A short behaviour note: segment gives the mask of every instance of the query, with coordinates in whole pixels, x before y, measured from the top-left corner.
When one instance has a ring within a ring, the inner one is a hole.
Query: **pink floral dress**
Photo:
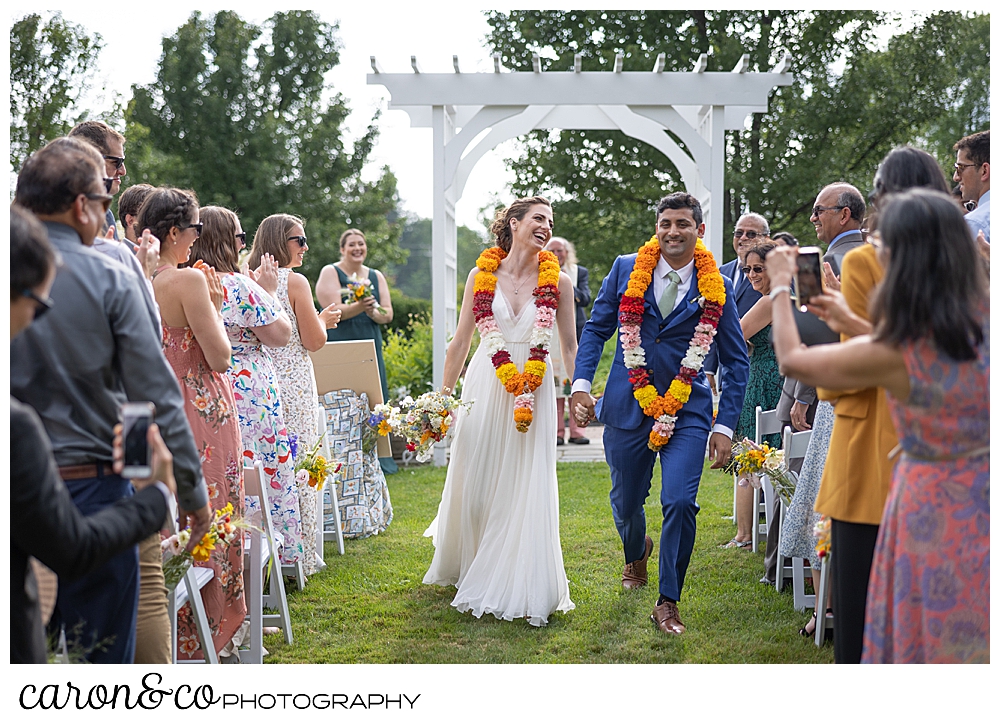
[[[242,516],[244,508],[244,491],[242,469],[242,444],[235,412],[235,403],[232,389],[225,375],[211,370],[190,327],[174,327],[163,324],[163,347],[165,355],[176,375],[185,399],[185,410],[200,456],[211,508],[213,512],[231,503],[238,516]],[[212,554],[209,561],[194,565],[214,568],[215,576],[202,590],[203,597],[216,651],[220,651],[240,628],[245,618],[246,610],[243,587],[243,554],[242,539],[227,547],[219,546]],[[202,659],[203,655],[195,629],[190,604],[185,604],[178,613],[178,654],[180,658]]]

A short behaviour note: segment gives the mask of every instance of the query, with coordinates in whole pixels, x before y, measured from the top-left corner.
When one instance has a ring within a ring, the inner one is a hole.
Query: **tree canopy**
[[[845,179],[867,192],[879,160],[896,145],[913,142],[948,162],[955,139],[989,126],[989,18],[942,11],[878,48],[876,33],[894,18],[877,11],[709,11],[524,11],[487,13],[492,30],[487,40],[508,68],[530,72],[533,52],[541,54],[546,69],[570,70],[576,53],[583,55],[583,70],[610,70],[617,52],[624,53],[624,70],[649,71],[659,53],[665,53],[667,71],[689,71],[700,53],[708,53],[708,70],[730,71],[745,52],[750,56],[750,71],[767,72],[787,50],[793,57],[794,84],[773,90],[767,114],[754,114],[745,129],[727,132],[726,189],[724,203],[724,238],[729,238],[735,221],[745,209],[763,213],[774,230],[788,230],[807,243],[816,240],[808,218],[816,193],[824,184]],[[616,255],[632,251],[653,231],[652,205],[665,193],[684,188],[670,160],[654,149],[617,131],[535,131],[525,138],[525,152],[511,162],[517,195],[552,194],[557,232],[575,241],[581,261],[596,275],[606,273]],[[727,259],[734,253],[726,243]]]
[[[77,105],[89,87],[103,43],[100,34],[90,34],[85,28],[64,19],[59,12],[44,20],[38,13],[31,13],[14,22],[10,30],[10,141],[9,158],[15,173],[30,154],[55,138],[65,135],[82,118],[83,110]]]
[[[338,26],[325,23],[312,11],[277,12],[259,28],[230,10],[208,16],[196,12],[173,34],[165,38],[155,83],[135,87],[126,112],[130,181],[193,188],[203,205],[219,204],[236,210],[249,240],[262,218],[274,213],[292,213],[305,219],[310,248],[302,271],[315,280],[321,267],[339,259],[338,238],[349,227],[363,228],[369,241],[369,262],[377,267],[406,259],[398,244],[400,224],[396,223],[396,177],[384,166],[374,180],[362,180],[362,172],[377,138],[376,116],[350,150],[344,144],[344,123],[349,111],[344,97],[327,86],[323,76],[339,62]]]

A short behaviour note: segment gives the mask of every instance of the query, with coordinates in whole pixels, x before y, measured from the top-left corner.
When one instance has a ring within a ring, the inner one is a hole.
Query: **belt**
[[[63,466],[58,468],[59,475],[63,481],[102,477],[107,474],[111,474],[111,467],[104,463],[92,463],[79,465]]]

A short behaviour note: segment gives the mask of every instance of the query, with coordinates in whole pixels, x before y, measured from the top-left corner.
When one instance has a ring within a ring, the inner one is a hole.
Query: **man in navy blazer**
[[[762,295],[755,290],[746,275],[740,270],[746,263],[746,256],[750,249],[757,244],[770,241],[769,224],[763,216],[752,211],[742,215],[737,222],[734,232],[733,245],[737,258],[719,267],[720,274],[732,281],[735,291],[735,299],[740,319],[744,317]],[[717,390],[715,378],[719,371],[718,356],[715,343],[704,362],[704,372],[713,391]]]
[[[659,453],[662,473],[661,499],[663,518],[659,539],[659,596],[651,618],[663,633],[681,634],[684,630],[677,607],[694,543],[698,506],[696,502],[707,442],[713,468],[723,467],[731,457],[732,434],[739,417],[748,375],[749,362],[731,282],[724,278],[726,300],[716,337],[720,361],[727,372],[714,427],[712,394],[702,370],[692,382],[690,397],[678,413],[673,435]],[[596,418],[604,424],[604,448],[612,479],[610,498],[614,521],[623,542],[625,561],[622,584],[626,589],[639,588],[647,583],[647,562],[654,544],[647,534],[643,506],[650,489],[653,465],[658,455],[647,446],[654,420],[646,415],[633,395],[620,338],[603,396],[595,408],[589,389],[605,343],[618,328],[619,305],[638,255],[619,256],[603,283],[578,347],[573,390],[573,411],[582,425]],[[674,193],[660,200],[657,207],[656,235],[660,248],[660,259],[646,292],[641,332],[646,367],[658,392],[663,395],[678,372],[701,316],[694,256],[696,240],[704,234],[702,210],[698,200],[686,193]],[[663,291],[676,284],[677,290],[672,306]],[[661,303],[668,309],[665,315],[660,312]]]

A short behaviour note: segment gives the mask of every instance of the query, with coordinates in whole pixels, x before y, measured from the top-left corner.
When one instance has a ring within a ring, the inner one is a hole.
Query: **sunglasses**
[[[292,236],[287,238],[287,240],[293,240],[297,242],[300,248],[305,248],[307,244],[307,236]]]
[[[238,239],[240,243],[241,248],[245,247],[246,243],[246,232],[243,232],[235,234],[236,239]]]
[[[36,303],[36,306],[34,316],[34,320],[38,320],[40,318],[46,313],[53,308],[54,304],[51,298],[44,298],[40,297],[30,290],[24,290],[21,295],[32,300]]]
[[[113,196],[107,194],[91,193],[83,194],[87,199],[92,200],[100,201],[105,212],[109,211],[113,197]]]
[[[183,231],[187,229],[192,228],[196,230],[196,233],[199,237],[203,228],[203,222],[196,223],[183,226],[178,225],[175,227]]]
[[[747,266],[741,267],[742,273],[747,277],[751,271],[758,274],[763,274],[767,267],[760,265],[754,265],[752,266]]]
[[[840,210],[849,207],[843,206],[823,206],[817,205],[812,208],[811,216],[815,216],[818,217],[822,212],[832,210]]]
[[[107,155],[102,156],[104,159],[114,161],[116,170],[119,170],[123,168],[125,163],[125,158]]]
[[[734,232],[734,239],[738,239],[744,237],[748,240],[753,240],[759,236],[763,236],[766,234],[752,230],[748,230],[736,229]]]

